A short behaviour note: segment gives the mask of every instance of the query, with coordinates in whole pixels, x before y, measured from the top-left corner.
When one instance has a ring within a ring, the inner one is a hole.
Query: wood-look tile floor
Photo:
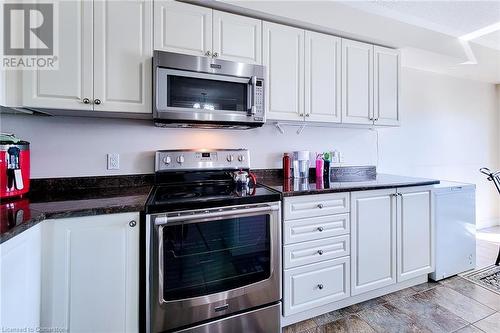
[[[436,283],[431,281],[387,295],[341,309],[298,323],[285,327],[282,333],[328,333],[339,332],[354,333],[377,332],[383,333],[418,332],[496,333],[500,333],[500,295],[492,292],[460,277],[456,276]],[[482,230],[478,233],[477,262],[477,269],[492,264],[496,258],[500,241],[500,226]]]

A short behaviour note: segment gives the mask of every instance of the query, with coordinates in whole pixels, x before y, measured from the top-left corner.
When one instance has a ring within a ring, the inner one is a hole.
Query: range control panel
[[[222,149],[214,150],[202,149],[200,150],[164,150],[156,152],[155,161],[155,171],[168,171],[199,170],[248,169],[250,168],[250,157],[248,149]]]

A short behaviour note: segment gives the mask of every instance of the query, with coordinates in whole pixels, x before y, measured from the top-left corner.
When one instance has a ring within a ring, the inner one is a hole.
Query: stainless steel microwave
[[[237,128],[245,128],[260,127],[265,123],[266,117],[265,111],[264,80],[265,68],[262,66],[215,59],[207,57],[186,55],[155,50],[153,58],[153,116],[155,125],[165,127]]]

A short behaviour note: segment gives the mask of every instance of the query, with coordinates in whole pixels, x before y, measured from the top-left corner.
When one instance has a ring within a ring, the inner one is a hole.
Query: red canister
[[[0,198],[3,199],[23,196],[24,194],[28,193],[30,185],[30,157],[29,142],[24,141],[17,138],[12,134],[1,133],[0,136]]]

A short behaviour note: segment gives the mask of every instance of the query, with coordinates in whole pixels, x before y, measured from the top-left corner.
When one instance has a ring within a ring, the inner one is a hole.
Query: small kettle
[[[254,174],[247,171],[240,170],[238,171],[232,172],[232,176],[233,180],[237,185],[248,186],[248,185],[251,179],[255,186],[257,184],[256,177]]]

